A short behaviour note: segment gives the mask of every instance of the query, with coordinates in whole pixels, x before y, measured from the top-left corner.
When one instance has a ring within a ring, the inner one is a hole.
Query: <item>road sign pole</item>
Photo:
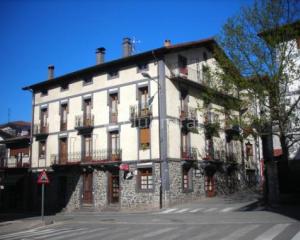
[[[41,187],[42,188],[41,191],[42,189],[42,193],[41,196],[42,194],[41,205],[41,220],[44,221],[44,188],[45,184],[43,183]]]

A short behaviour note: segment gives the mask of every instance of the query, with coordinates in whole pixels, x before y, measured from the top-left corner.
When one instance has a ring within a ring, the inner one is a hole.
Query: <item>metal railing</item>
[[[182,109],[183,108],[179,107],[179,115],[181,120],[184,119],[197,120],[197,109],[195,108],[189,107],[187,106]]]
[[[209,86],[210,79],[207,75],[203,73],[203,70],[201,66],[195,66],[195,68],[189,67],[180,67],[178,63],[174,63],[176,64],[167,65],[169,66],[170,74],[170,78],[182,78],[191,80],[201,84]]]
[[[95,163],[99,162],[103,163],[108,162],[117,162],[121,161],[122,157],[122,150],[120,149],[113,149],[115,150],[108,149],[104,149],[102,150],[86,151],[72,152],[64,154],[52,154],[51,157],[51,161],[53,165],[59,165],[78,164],[88,162]]]
[[[136,104],[138,105],[132,105],[129,107],[130,117],[131,121],[133,119],[149,117],[152,116],[152,108],[146,104],[142,106],[141,104]]]
[[[197,158],[197,148],[193,147],[181,147],[181,158],[185,160],[196,160]]]
[[[13,157],[3,158],[0,163],[0,167],[5,168],[26,168],[30,167],[30,165],[29,156],[23,156],[19,157]]]
[[[92,114],[82,114],[84,115],[79,115],[75,116],[75,126],[76,128],[93,127],[94,125],[94,115]]]
[[[49,130],[48,123],[41,123],[39,124],[34,124],[34,129],[33,134],[35,135],[44,134],[48,134]]]

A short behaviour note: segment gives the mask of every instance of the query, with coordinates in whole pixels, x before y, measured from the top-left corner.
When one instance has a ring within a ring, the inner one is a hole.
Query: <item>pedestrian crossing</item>
[[[35,240],[39,239],[60,240],[60,239],[67,240],[83,240],[104,239],[115,240],[120,238],[130,240],[142,240],[159,239],[163,240],[182,239],[196,240],[207,239],[233,240],[240,239],[269,240],[273,239],[296,240],[300,240],[300,228],[298,223],[266,224],[257,224],[241,224],[237,227],[236,225],[228,225],[222,224],[218,226],[214,225],[196,225],[188,226],[184,228],[180,228],[176,225],[172,225],[168,224],[164,225],[141,225],[141,226],[126,224],[115,226],[108,225],[106,226],[101,225],[100,227],[95,226],[92,228],[86,227],[74,228],[76,227],[40,228],[10,234],[0,235],[0,240]]]
[[[162,211],[157,213],[152,213],[155,214],[172,214],[189,213],[218,213],[216,212],[222,213],[226,213],[235,211],[239,208],[235,207],[218,208],[216,207],[209,207],[207,208],[168,208]]]

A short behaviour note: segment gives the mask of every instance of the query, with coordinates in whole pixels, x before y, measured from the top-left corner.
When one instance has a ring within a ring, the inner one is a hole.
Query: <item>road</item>
[[[114,240],[120,239],[127,240],[145,240],[158,239],[162,240],[183,239],[195,240],[206,239],[212,240],[215,239],[230,240],[241,239],[258,240],[279,239],[286,240],[290,239],[295,240],[300,240],[300,222],[296,219],[256,207],[252,208],[248,207],[251,202],[239,201],[226,201],[218,199],[214,199],[191,204],[179,205],[156,212],[138,213],[96,212],[79,212],[66,214],[62,214],[55,216],[55,223],[51,225],[23,231],[0,235],[0,240],[7,239],[19,239],[27,240],[31,239],[68,240],[70,239],[75,240],[101,239]]]

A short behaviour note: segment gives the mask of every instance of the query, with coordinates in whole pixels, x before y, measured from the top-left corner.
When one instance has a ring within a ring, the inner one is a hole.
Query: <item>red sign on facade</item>
[[[121,164],[119,167],[119,169],[125,171],[129,171],[129,165],[127,164]]]
[[[46,170],[43,170],[38,177],[37,183],[40,184],[49,184],[50,182],[48,177],[45,171]]]

